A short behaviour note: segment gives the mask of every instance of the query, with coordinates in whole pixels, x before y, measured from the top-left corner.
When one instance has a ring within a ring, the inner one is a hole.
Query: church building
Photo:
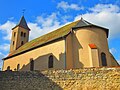
[[[108,39],[109,30],[106,28],[99,26],[93,24],[87,21],[82,18],[80,20],[72,22],[57,29],[49,33],[39,37],[33,40],[29,41],[29,37],[30,29],[27,24],[25,19],[22,15],[20,22],[13,28],[12,29],[12,34],[10,48],[10,52],[8,56],[2,59],[4,60],[2,71],[8,70],[17,71],[21,70],[22,71],[37,70],[56,69],[74,69],[78,68],[95,67],[106,67],[119,66],[118,62],[117,62],[113,56],[109,51],[108,42],[107,37]]]

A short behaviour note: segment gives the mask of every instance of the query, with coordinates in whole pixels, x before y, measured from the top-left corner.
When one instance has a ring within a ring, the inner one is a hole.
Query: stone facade
[[[103,67],[105,68],[89,68],[79,69],[61,70],[53,70],[37,71],[31,71],[13,72],[9,71],[4,72],[0,72],[0,86],[1,90],[120,90],[120,67],[113,67],[107,68]]]

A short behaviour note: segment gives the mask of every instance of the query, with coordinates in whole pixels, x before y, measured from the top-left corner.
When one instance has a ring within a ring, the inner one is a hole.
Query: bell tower
[[[12,29],[12,34],[10,48],[10,52],[14,52],[12,51],[16,50],[27,42],[28,42],[29,38],[29,32],[30,30],[28,26],[24,17],[25,16],[22,16],[18,24],[13,28]]]

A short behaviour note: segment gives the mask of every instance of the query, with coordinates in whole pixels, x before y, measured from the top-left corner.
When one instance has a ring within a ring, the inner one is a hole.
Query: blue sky
[[[31,40],[37,37],[56,29],[57,28],[67,23],[77,20],[81,18],[81,16],[86,20],[97,25],[99,25],[107,28],[110,29],[109,38],[108,37],[109,49],[112,54],[113,54],[116,59],[116,60],[120,62],[120,17],[120,0],[33,0],[35,1],[31,0],[0,0],[0,37],[1,35],[0,42],[0,67],[2,67],[2,61],[1,59],[6,56],[9,52],[9,48],[11,33],[11,28],[13,27],[19,22],[20,18],[23,14],[22,15],[22,10],[25,9],[25,11],[24,15],[27,21],[30,28],[31,28],[30,39]]]

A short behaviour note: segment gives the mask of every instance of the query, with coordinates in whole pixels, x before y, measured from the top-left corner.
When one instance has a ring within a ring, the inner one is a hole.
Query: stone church
[[[23,15],[20,21],[13,29],[12,27],[12,34],[10,48],[10,52],[8,56],[4,58],[3,59],[4,62],[3,67],[3,71],[8,70],[17,71],[22,70],[26,71],[31,70],[37,70],[56,69],[72,69],[77,68],[96,67],[101,67],[105,66],[109,67],[114,66],[119,66],[118,62],[117,62],[113,56],[109,51],[108,43],[107,38],[108,38],[109,30],[106,28],[99,26],[93,24],[87,21],[82,18],[79,20],[63,26],[56,30],[44,35],[37,38],[33,40],[29,41],[29,37],[30,29],[27,24],[25,19]]]

